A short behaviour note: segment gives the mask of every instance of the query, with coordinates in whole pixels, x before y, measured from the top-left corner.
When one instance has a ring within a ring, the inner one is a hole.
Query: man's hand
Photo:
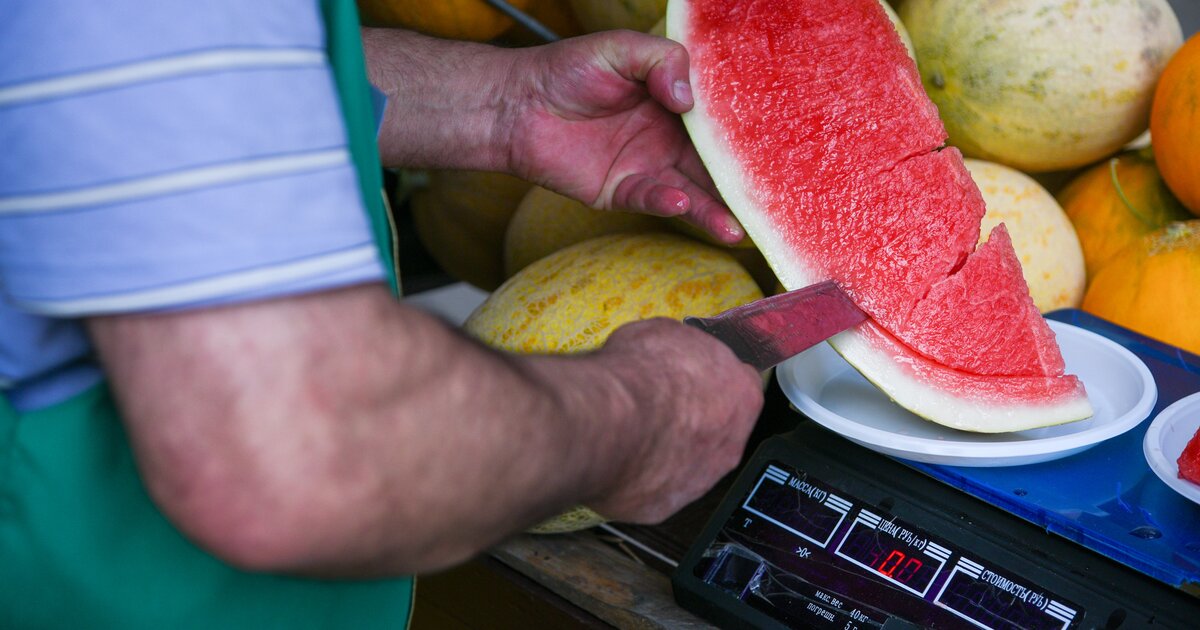
[[[508,130],[509,163],[516,174],[601,209],[629,209],[661,216],[680,216],[731,244],[741,239],[743,231],[723,204],[678,115],[691,109],[693,100],[688,74],[688,54],[682,45],[666,39],[631,31],[612,31],[567,40],[526,51],[512,68],[508,91],[513,102],[499,126]]]
[[[762,377],[755,369],[737,360],[730,350],[711,336],[671,319],[659,318],[630,323],[614,331],[596,358],[626,380],[640,406],[638,438],[628,446],[634,447],[623,468],[601,496],[588,505],[608,518],[624,521],[654,523],[666,518],[703,494],[737,465],[763,405]]]
[[[745,233],[721,200],[678,115],[692,108],[687,51],[680,45],[664,38],[630,31],[607,31],[534,48],[506,49],[477,43],[440,40],[397,29],[364,29],[363,36],[371,82],[388,96],[388,104],[378,137],[384,166],[472,169],[508,172],[598,208],[636,211],[662,216],[679,216],[726,243],[736,243]]]

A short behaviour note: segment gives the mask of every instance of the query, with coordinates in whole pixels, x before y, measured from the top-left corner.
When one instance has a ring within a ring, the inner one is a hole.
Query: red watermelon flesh
[[[685,44],[691,57],[696,108],[685,117],[689,132],[723,195],[787,289],[831,278],[837,280],[874,321],[830,341],[852,364],[904,406],[935,421],[971,430],[1004,431],[1075,420],[1092,414],[1079,380],[1067,374],[1054,336],[1030,298],[1007,234],[1000,231],[976,252],[984,203],[957,150],[942,147],[947,135],[923,89],[916,68],[877,0],[670,0],[667,33]],[[999,388],[984,395],[978,377],[986,381],[1042,379],[1043,385]]]
[[[1194,483],[1200,484],[1200,431],[1189,440],[1177,462],[1179,470],[1179,477]]]
[[[1001,222],[958,272],[935,284],[925,298],[917,303],[899,335],[911,347],[919,346],[925,355],[941,363],[970,373],[986,375],[1033,376],[1060,375],[1065,372],[1065,365],[1053,334],[1032,301],[1007,229]],[[964,312],[974,316],[961,317]]]

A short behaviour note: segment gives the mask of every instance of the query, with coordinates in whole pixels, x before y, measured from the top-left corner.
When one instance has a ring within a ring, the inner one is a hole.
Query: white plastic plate
[[[1149,427],[1143,441],[1143,451],[1150,467],[1164,483],[1183,496],[1200,505],[1200,486],[1178,477],[1178,459],[1187,444],[1200,428],[1200,392],[1183,398],[1172,404],[1158,414]]]
[[[964,432],[928,421],[898,406],[885,394],[864,378],[825,342],[779,365],[776,372],[783,392],[799,411],[826,427],[870,449],[893,456],[925,463],[980,467],[1009,466],[1043,462],[1071,455],[1127,431],[1149,417],[1157,398],[1157,388],[1147,367],[1135,354],[1103,336],[1072,325],[1048,320],[1060,344],[1068,373],[1078,375],[1084,383],[1095,412],[1091,418],[1062,425],[1024,431],[995,434]]]

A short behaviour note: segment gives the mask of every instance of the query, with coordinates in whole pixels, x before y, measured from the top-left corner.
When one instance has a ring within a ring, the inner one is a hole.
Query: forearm
[[[622,443],[634,406],[618,377],[593,362],[559,358],[519,360],[488,351],[428,316],[397,306],[382,289],[357,288],[331,296],[290,299],[175,315],[118,317],[94,320],[92,329],[123,408],[144,477],[153,496],[186,533],[228,559],[253,568],[327,574],[395,573],[429,570],[458,561],[577,500],[599,493],[637,446]],[[164,373],[171,375],[169,388],[161,385]]]
[[[478,43],[437,39],[402,30],[364,28],[362,32],[371,83],[387,95],[388,101],[379,135],[381,158],[385,166],[506,170],[508,165],[506,134],[511,125],[503,119],[510,114],[504,89],[510,80],[513,61],[521,53]]]

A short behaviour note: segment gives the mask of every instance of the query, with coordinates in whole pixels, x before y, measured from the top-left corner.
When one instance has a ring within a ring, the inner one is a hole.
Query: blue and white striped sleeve
[[[0,285],[8,300],[27,312],[62,317],[189,307],[304,292],[383,278],[347,145],[346,132],[324,48],[324,33],[316,0],[105,0],[42,0],[38,2],[4,2],[6,15],[0,26]]]

